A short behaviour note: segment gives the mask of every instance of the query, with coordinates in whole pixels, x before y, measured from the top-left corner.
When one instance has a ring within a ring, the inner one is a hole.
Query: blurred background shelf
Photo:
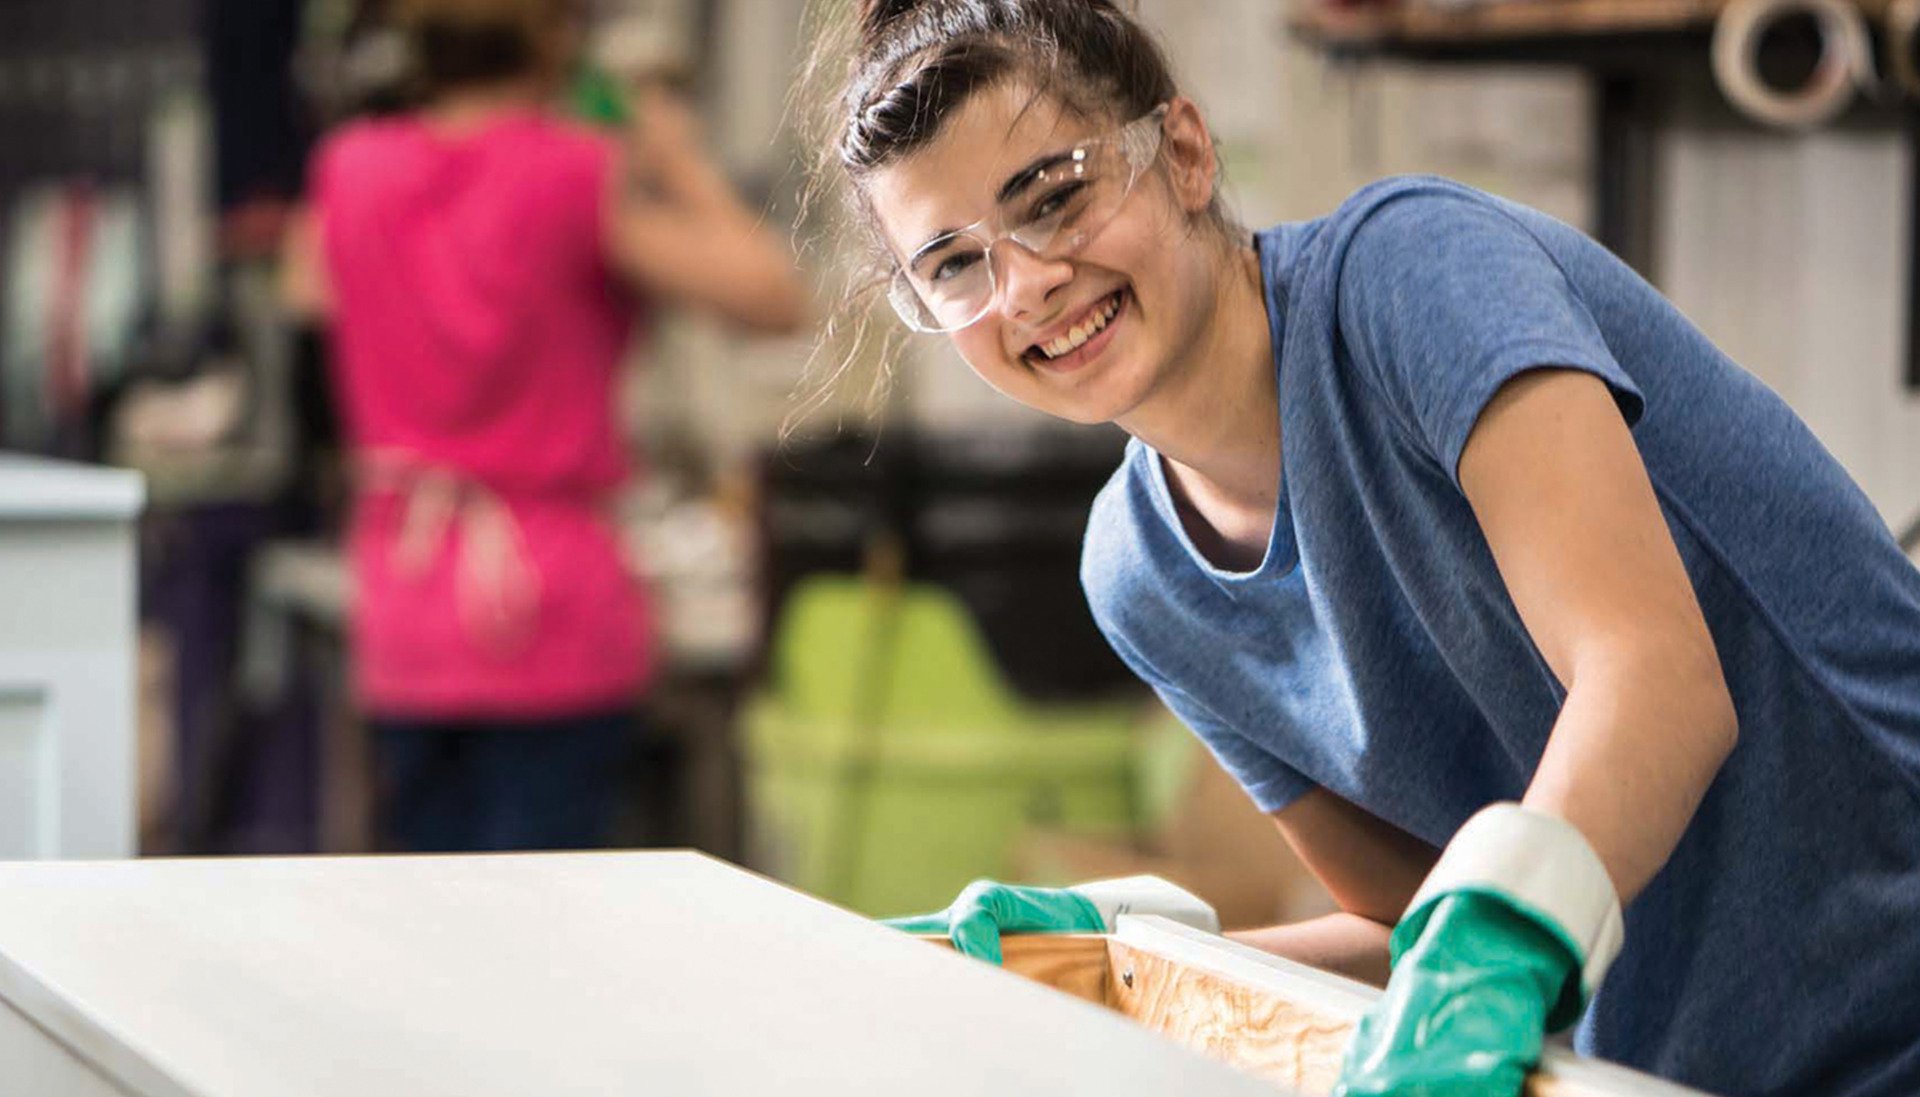
[[[1420,50],[1532,46],[1576,40],[1592,45],[1614,45],[1624,38],[1646,39],[1665,34],[1697,34],[1710,28],[1724,0],[1508,0],[1456,8],[1419,4],[1303,7],[1288,18],[1289,30],[1301,39],[1326,48]]]
[[[1386,59],[1431,64],[1570,66],[1584,73],[1592,84],[1594,236],[1642,275],[1659,285],[1658,189],[1665,171],[1660,161],[1661,131],[1671,124],[1675,101],[1711,80],[1710,59],[1716,23],[1728,0],[1501,0],[1457,6],[1412,2],[1297,6],[1286,20],[1290,35],[1338,60]],[[1782,19],[1755,48],[1755,65],[1766,76],[1787,81],[1800,80],[1828,61],[1820,31],[1812,17]],[[1920,110],[1886,87],[1865,87],[1835,124],[1844,128],[1899,132],[1910,155],[1920,154]],[[1907,302],[1902,371],[1907,388],[1920,389],[1920,250],[1920,178],[1911,173],[1906,186],[1909,250],[1902,299]],[[1884,71],[1894,44],[1876,18],[1887,8],[1883,0],[1859,2],[1876,68]]]

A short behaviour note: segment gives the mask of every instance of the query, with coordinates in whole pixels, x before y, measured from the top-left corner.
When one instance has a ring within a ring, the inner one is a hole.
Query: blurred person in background
[[[629,471],[615,414],[618,367],[636,319],[652,302],[700,307],[757,332],[789,332],[803,321],[803,293],[784,242],[760,226],[700,147],[689,108],[664,91],[636,90],[624,141],[568,122],[554,107],[572,72],[584,25],[572,0],[396,0],[393,14],[408,43],[418,82],[419,108],[340,128],[314,154],[308,214],[290,240],[284,287],[292,306],[328,320],[334,343],[332,383],[342,416],[355,492],[349,531],[355,692],[376,746],[385,842],[407,850],[579,848],[603,843],[616,801],[619,756],[655,658],[646,599],[626,564],[610,508]]]

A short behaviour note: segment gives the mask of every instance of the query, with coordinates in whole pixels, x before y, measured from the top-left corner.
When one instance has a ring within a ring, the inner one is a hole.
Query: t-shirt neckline
[[[1159,514],[1197,568],[1213,580],[1226,586],[1286,575],[1297,565],[1297,546],[1293,526],[1288,486],[1288,463],[1284,457],[1286,432],[1282,427],[1282,457],[1278,471],[1275,512],[1262,560],[1251,570],[1237,571],[1215,564],[1194,543],[1182,522],[1161,454],[1143,443],[1148,477]],[[1264,301],[1271,336],[1276,377],[1276,415],[1281,414],[1284,399],[1278,377],[1282,367],[1287,315],[1286,273],[1291,242],[1287,237],[1293,225],[1283,224],[1254,235],[1260,263]]]

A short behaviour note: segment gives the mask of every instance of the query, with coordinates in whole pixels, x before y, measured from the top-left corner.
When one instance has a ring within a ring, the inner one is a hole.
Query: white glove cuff
[[[1624,925],[1618,897],[1604,865],[1579,830],[1560,818],[1511,803],[1499,803],[1477,812],[1456,834],[1408,907],[1408,917],[1414,917],[1442,894],[1465,889],[1498,892],[1557,926],[1565,940],[1576,949],[1581,968],[1582,1001],[1596,990],[1623,945]]]
[[[1218,914],[1208,903],[1167,880],[1151,875],[1136,876],[1080,883],[1067,889],[1091,901],[1102,916],[1108,933],[1115,929],[1117,917],[1123,914],[1142,914],[1162,916],[1208,933],[1219,933]]]

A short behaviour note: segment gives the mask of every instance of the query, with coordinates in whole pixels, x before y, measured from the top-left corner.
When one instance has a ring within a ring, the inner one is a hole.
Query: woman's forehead
[[[886,239],[898,254],[909,254],[937,234],[971,225],[994,210],[996,194],[1008,180],[1039,157],[1091,135],[1092,127],[1080,116],[1063,108],[1058,99],[1012,84],[985,89],[969,98],[946,122],[932,142],[874,172],[863,184]]]

